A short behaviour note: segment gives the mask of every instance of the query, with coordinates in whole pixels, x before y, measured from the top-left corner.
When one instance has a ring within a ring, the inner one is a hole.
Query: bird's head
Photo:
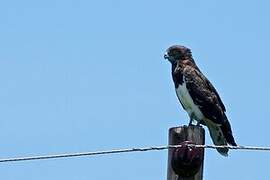
[[[170,47],[166,50],[166,51],[164,55],[164,58],[171,62],[173,64],[177,62],[177,61],[181,61],[187,59],[192,58],[192,54],[190,49],[184,46],[178,45],[174,45]]]

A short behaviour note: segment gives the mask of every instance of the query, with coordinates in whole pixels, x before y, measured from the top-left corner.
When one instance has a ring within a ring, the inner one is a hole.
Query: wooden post
[[[205,142],[205,132],[203,128],[199,126],[183,126],[179,127],[174,127],[169,129],[169,145],[177,145],[181,144],[186,146],[179,148],[170,148],[168,152],[168,163],[167,176],[167,180],[203,180],[203,172],[204,148],[197,148],[188,146],[187,144],[198,144],[203,145]]]

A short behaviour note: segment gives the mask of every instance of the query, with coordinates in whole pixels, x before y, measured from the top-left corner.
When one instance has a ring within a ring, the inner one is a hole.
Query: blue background
[[[236,140],[240,145],[269,146],[269,103],[270,99],[269,70],[270,48],[269,1],[233,0],[224,1],[210,0],[129,1],[121,0],[65,0],[30,1],[9,0],[0,2],[0,143],[0,158],[88,151],[150,146],[167,144],[167,131],[171,127],[188,123],[188,116],[182,109],[176,97],[170,73],[170,64],[163,59],[163,54],[166,48],[173,44],[182,44],[191,48],[197,64],[218,90],[227,108],[227,113],[233,127]],[[127,179],[131,180],[146,179],[166,180],[167,158],[167,151],[155,152],[133,153],[91,157],[9,163],[0,163],[0,178],[7,180],[19,179],[30,180],[61,179],[72,180]],[[246,179],[244,180],[266,179],[269,168],[270,153],[262,152],[231,151],[229,158],[224,158],[214,150],[206,150],[204,176],[208,180]],[[212,144],[208,133],[205,143]]]

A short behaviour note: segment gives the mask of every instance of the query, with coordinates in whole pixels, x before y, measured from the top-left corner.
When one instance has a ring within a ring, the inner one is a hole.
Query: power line
[[[70,153],[58,154],[50,155],[32,156],[24,157],[20,157],[4,158],[0,159],[0,163],[11,162],[21,161],[40,160],[49,159],[68,158],[73,157],[92,156],[110,154],[116,154],[132,152],[136,152],[155,151],[159,151],[168,149],[181,147],[183,145],[167,145],[169,146],[164,146],[146,147],[140,148],[120,149],[112,150],[96,151],[88,152]],[[242,150],[261,151],[270,151],[270,147],[264,147],[244,146],[226,146],[206,145],[196,145],[190,144],[186,146],[188,146],[198,148],[214,149],[219,148],[228,148],[234,150]]]
[[[22,157],[6,158],[0,159],[0,163],[8,162],[21,161],[37,160],[50,159],[65,158],[74,157],[89,156],[93,156],[107,154],[112,154],[123,153],[132,152],[145,151],[158,150],[162,150],[170,148],[167,146],[159,146],[161,147],[156,147],[138,148],[125,149],[111,150],[99,151],[89,152],[71,153],[60,154],[50,155],[32,156],[26,157]]]

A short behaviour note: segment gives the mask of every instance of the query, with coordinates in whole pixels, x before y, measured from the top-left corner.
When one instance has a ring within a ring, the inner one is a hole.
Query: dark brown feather
[[[204,76],[195,63],[192,57],[192,54],[190,49],[184,46],[179,45],[175,45],[168,48],[165,53],[164,58],[168,60],[172,65],[172,75],[174,83],[176,89],[185,82],[186,88],[194,103],[200,110],[203,115],[203,119],[195,119],[201,124],[207,125],[214,143],[220,145],[224,145],[228,143],[234,146],[237,146],[233,137],[231,127],[225,113],[226,109],[217,91],[207,78]],[[228,148],[224,152],[218,149],[221,154],[227,154]],[[179,100],[185,110],[180,98]]]
[[[173,79],[175,83],[176,89],[178,85],[183,83],[183,77],[185,78],[186,86],[193,100],[194,104],[198,105],[198,106],[206,118],[207,118],[218,124],[222,124],[223,123],[223,119],[224,113],[225,108],[219,97],[219,96],[216,91],[211,84],[207,79],[201,72],[196,65],[193,60],[186,60],[182,61],[179,61],[175,67],[173,71]]]
[[[183,83],[183,77],[185,81],[187,89],[194,102],[199,108],[205,117],[210,120],[217,124],[221,125],[221,129],[225,137],[227,142],[232,145],[237,146],[233,137],[231,127],[225,113],[226,110],[224,105],[221,100],[221,99],[216,90],[209,80],[204,76],[195,63],[193,59],[188,60],[179,61],[172,71],[173,79],[177,89],[178,85]]]

